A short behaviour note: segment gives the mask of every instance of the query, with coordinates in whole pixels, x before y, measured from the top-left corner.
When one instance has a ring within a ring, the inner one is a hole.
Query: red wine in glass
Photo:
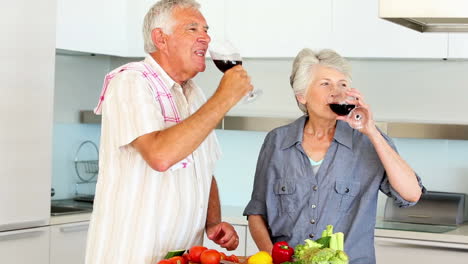
[[[333,103],[328,105],[330,106],[330,107],[333,112],[340,116],[344,116],[349,114],[355,107],[355,105],[353,104],[341,104]]]
[[[213,59],[214,62],[218,69],[224,73],[224,72],[233,67],[237,65],[242,65],[242,61],[240,60],[227,60]]]

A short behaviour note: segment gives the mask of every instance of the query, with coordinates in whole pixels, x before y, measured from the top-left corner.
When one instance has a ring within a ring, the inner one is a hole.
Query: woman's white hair
[[[317,53],[307,48],[300,51],[294,60],[290,79],[290,83],[295,95],[296,96],[305,96],[308,88],[314,77],[314,68],[317,64],[335,69],[342,73],[351,81],[351,68],[349,62],[334,51],[329,49],[321,50]],[[299,108],[305,113],[307,113],[307,109],[305,105],[299,102],[296,97],[296,100]]]
[[[174,23],[172,15],[175,8],[191,8],[199,10],[200,4],[193,0],[161,0],[154,4],[149,10],[145,16],[143,26],[144,49],[146,53],[151,53],[157,50],[152,40],[151,34],[153,29],[157,28],[161,28],[165,34],[171,34],[173,29]]]

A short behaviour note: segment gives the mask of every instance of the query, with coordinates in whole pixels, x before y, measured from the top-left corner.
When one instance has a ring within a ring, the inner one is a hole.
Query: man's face
[[[171,68],[177,72],[179,76],[182,76],[187,79],[193,78],[198,72],[202,72],[206,69],[205,59],[205,55],[207,51],[209,43],[211,39],[207,33],[208,27],[204,18],[200,12],[191,8],[176,8],[173,12],[173,19],[175,23],[173,27],[172,34],[167,35],[167,54],[171,64]]]

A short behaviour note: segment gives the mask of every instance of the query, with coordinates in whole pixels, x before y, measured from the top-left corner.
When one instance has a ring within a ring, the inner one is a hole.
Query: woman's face
[[[339,71],[332,68],[321,65],[315,65],[311,73],[314,76],[304,96],[297,95],[298,101],[306,105],[309,116],[313,116],[328,119],[336,119],[337,115],[333,112],[331,110],[328,103],[328,97],[332,91],[338,87],[344,87],[349,88],[349,82],[345,75]]]

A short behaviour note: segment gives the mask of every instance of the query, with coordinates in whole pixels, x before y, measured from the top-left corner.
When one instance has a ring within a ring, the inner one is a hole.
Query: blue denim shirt
[[[375,263],[374,234],[378,194],[379,190],[392,197],[399,206],[406,207],[414,204],[405,200],[391,187],[382,164],[372,144],[367,136],[351,128],[346,122],[337,121],[334,138],[317,173],[314,174],[309,160],[302,146],[303,129],[308,116],[303,116],[291,124],[274,129],[266,137],[259,155],[251,199],[245,210],[243,215],[262,215],[266,221],[272,242],[286,241],[292,246],[303,243],[307,238],[317,239],[321,237],[321,232],[330,224],[334,226],[334,232],[343,232],[345,236],[345,250],[350,257],[350,264],[362,264]],[[383,135],[390,145],[395,149],[393,142],[389,137]],[[419,184],[423,187],[418,176]]]

